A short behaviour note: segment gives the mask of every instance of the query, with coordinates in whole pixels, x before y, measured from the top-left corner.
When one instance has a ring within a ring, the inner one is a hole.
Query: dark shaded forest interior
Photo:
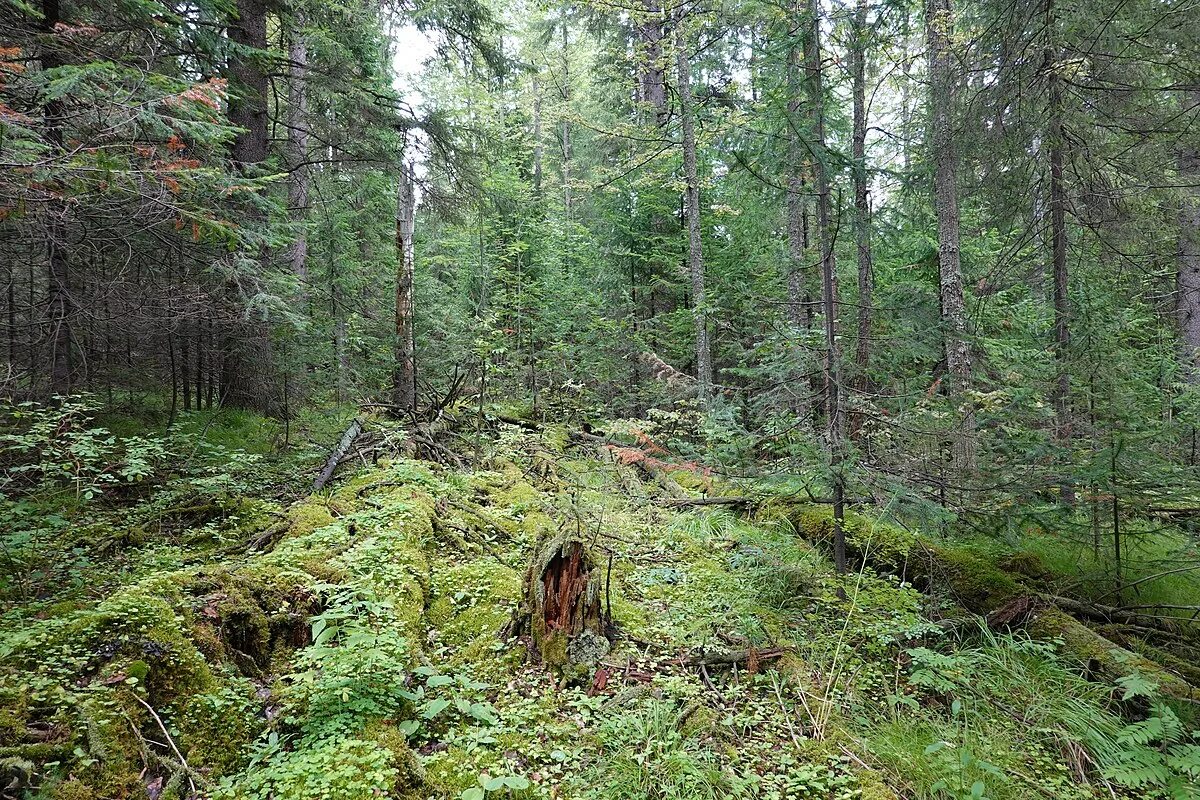
[[[521,0],[2,0],[0,25],[0,797],[24,800],[578,800],[1183,800],[1200,798],[1200,8],[1196,0],[788,0],[582,0],[540,4]]]

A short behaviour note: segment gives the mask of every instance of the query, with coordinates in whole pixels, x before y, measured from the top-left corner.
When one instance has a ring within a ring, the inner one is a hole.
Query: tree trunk
[[[962,404],[961,428],[955,438],[955,459],[960,469],[971,470],[974,466],[974,439],[975,417],[972,404],[965,394],[971,387],[971,357],[967,334],[968,330],[960,255],[960,223],[957,199],[957,168],[951,117],[957,81],[953,73],[951,43],[954,21],[951,0],[928,0],[926,11],[926,31],[929,63],[932,141],[935,166],[934,194],[938,234],[939,290],[946,362],[951,381],[951,395]]]
[[[396,241],[397,261],[395,311],[395,351],[393,379],[393,405],[408,411],[416,411],[416,376],[413,305],[414,264],[413,241],[415,218],[415,197],[412,164],[402,164],[397,196]]]
[[[853,118],[852,149],[854,186],[854,227],[858,273],[857,345],[855,355],[856,372],[853,388],[861,395],[868,390],[869,383],[868,372],[870,356],[873,292],[874,284],[872,259],[868,186],[868,168],[865,151],[867,130],[866,79],[867,15],[868,7],[867,0],[857,0],[854,22],[854,40],[851,55]],[[862,414],[854,414],[851,423],[851,434],[857,436],[862,426]]]
[[[191,411],[191,383],[190,334],[191,326],[189,322],[185,321],[182,326],[182,331],[180,337],[180,364],[179,368],[182,393],[183,407],[184,411]]]
[[[268,119],[267,114],[268,76],[261,63],[261,57],[243,52],[235,52],[229,62],[228,73],[231,86],[228,114],[231,125],[243,129],[235,135],[232,147],[232,159],[240,165],[257,164],[265,160],[268,150]],[[267,4],[262,0],[236,0],[236,18],[228,25],[228,38],[241,50],[267,50]]]
[[[1200,701],[1200,691],[1158,664],[1113,643],[1053,605],[1054,597],[1044,597],[1021,577],[1003,570],[977,555],[933,542],[882,522],[855,516],[845,547],[855,563],[865,563],[880,573],[893,574],[921,591],[951,597],[961,608],[987,618],[987,623],[998,628],[1024,624],[1033,636],[1049,640],[1061,639],[1064,654],[1112,680],[1138,673],[1154,680],[1166,695],[1183,700]],[[832,525],[827,510],[812,506],[800,506],[787,512],[794,528],[807,539],[827,546],[832,536]]]
[[[686,18],[681,12],[676,19],[675,38],[677,65],[678,92],[681,106],[682,140],[686,185],[686,213],[688,228],[688,267],[694,316],[697,389],[700,401],[706,407],[711,405],[714,379],[708,328],[708,315],[702,249],[697,151],[694,123],[694,105],[691,84],[691,69],[684,26]]]
[[[56,395],[67,395],[72,388],[71,339],[71,319],[73,307],[69,286],[69,261],[66,238],[66,206],[58,200],[47,205],[47,277],[48,287],[46,320],[47,338],[50,342],[50,392]],[[43,71],[53,70],[64,65],[56,40],[55,28],[61,20],[59,0],[43,0],[42,7],[45,40],[40,55],[40,64]],[[49,98],[44,105],[45,135],[53,157],[60,157],[64,150],[63,116],[64,110],[61,100]]]
[[[1177,276],[1177,315],[1180,328],[1180,343],[1184,378],[1193,385],[1200,385],[1200,150],[1193,144],[1180,149],[1178,160],[1179,183],[1183,194],[1183,202],[1180,210]],[[1185,96],[1194,116],[1200,108],[1200,86],[1193,86]]]
[[[804,271],[808,245],[806,226],[806,207],[808,202],[805,183],[805,148],[800,135],[801,122],[800,118],[802,87],[800,76],[800,49],[794,34],[790,41],[787,58],[787,77],[789,94],[788,109],[787,180],[786,197],[788,253],[787,286],[787,318],[796,336],[809,330],[812,315],[808,313]],[[791,382],[796,415],[802,418],[812,419],[812,406],[811,381],[806,378],[809,359],[802,357],[797,365],[798,377]],[[798,2],[794,10],[798,19],[803,12]],[[807,353],[806,345],[797,348],[798,353]]]
[[[820,0],[809,0],[809,24],[805,53],[806,83],[812,134],[814,138],[813,174],[817,198],[817,220],[819,233],[825,342],[824,374],[827,433],[834,512],[834,552],[835,566],[839,574],[846,572],[846,560],[844,540],[845,452],[845,414],[841,404],[841,357],[838,339],[838,294],[828,167],[829,153],[825,141],[824,96],[820,34],[821,18]]]
[[[347,344],[347,321],[338,296],[339,292],[335,285],[333,292],[333,315],[334,321],[333,344],[336,380],[335,378],[336,401],[339,405],[347,401],[349,392],[350,365]]]
[[[667,122],[668,114],[665,69],[663,58],[663,27],[662,10],[657,0],[644,0],[643,12],[638,21],[637,29],[640,41],[638,99],[654,110],[655,124],[660,128]]]
[[[562,63],[563,77],[562,89],[563,113],[561,124],[561,169],[565,218],[570,219],[572,211],[571,173],[572,148],[569,113],[572,94],[570,81],[569,36],[568,23],[565,14],[561,26]]]
[[[313,484],[312,491],[320,491],[326,484],[332,476],[337,467],[344,459],[357,438],[361,434],[363,427],[363,421],[362,417],[356,417],[344,432],[338,443],[333,450],[315,479]]]
[[[1066,193],[1064,181],[1064,147],[1062,80],[1058,70],[1057,54],[1050,45],[1044,49],[1044,61],[1048,74],[1049,127],[1047,140],[1050,168],[1050,188],[1049,193],[1054,319],[1054,349],[1056,376],[1052,397],[1055,414],[1055,440],[1061,449],[1070,449],[1072,436],[1072,422],[1068,360],[1070,343],[1066,215]],[[1074,491],[1068,478],[1063,478],[1059,497],[1064,504],[1071,505],[1074,501]],[[1048,0],[1046,7],[1046,36],[1053,36],[1055,22],[1051,4]]]
[[[535,75],[533,82],[534,101],[533,112],[533,190],[540,200],[542,194],[543,166],[542,119],[542,93],[540,81]]]
[[[257,384],[270,373],[271,350],[269,331],[243,319],[240,287],[234,279],[225,285],[227,317],[223,322],[220,403],[238,407],[265,409],[267,403]],[[228,111],[230,123],[241,129],[235,136],[231,149],[231,158],[236,168],[243,171],[266,160],[268,150],[268,125],[267,108],[268,76],[261,63],[261,56],[244,52],[235,52],[228,66],[231,94]],[[237,0],[236,17],[228,27],[228,39],[242,49],[267,50],[267,4],[262,0]],[[269,257],[265,249],[257,255],[264,272]],[[264,222],[257,213],[251,213],[251,222],[258,224]]]
[[[290,170],[288,193],[289,216],[295,227],[295,239],[290,252],[291,269],[298,280],[302,305],[306,303],[308,272],[308,243],[305,225],[308,214],[310,173],[308,165],[308,124],[307,74],[308,68],[307,43],[304,30],[306,19],[303,10],[298,10],[294,15],[289,54],[289,86],[287,159]]]

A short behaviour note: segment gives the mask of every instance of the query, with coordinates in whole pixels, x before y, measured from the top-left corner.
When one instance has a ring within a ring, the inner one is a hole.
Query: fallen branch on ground
[[[341,462],[363,429],[363,421],[361,417],[356,417],[345,431],[336,447],[335,447],[313,485],[314,492],[322,489],[331,477],[336,468]]]

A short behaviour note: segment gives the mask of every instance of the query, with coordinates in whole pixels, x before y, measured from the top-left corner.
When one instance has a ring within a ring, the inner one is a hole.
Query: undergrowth
[[[82,408],[28,409],[37,420],[10,429],[8,458],[29,457],[35,438],[78,456],[68,474],[37,466],[9,482],[4,500],[17,525],[5,534],[4,614],[0,619],[0,769],[16,796],[88,800],[112,797],[258,799],[383,797],[444,800],[531,798],[888,800],[892,798],[1190,798],[1200,778],[1200,747],[1188,709],[1162,702],[1151,680],[1135,675],[1114,686],[1093,679],[1059,656],[1055,642],[973,628],[948,601],[866,568],[838,577],[820,548],[804,540],[783,513],[749,518],[728,508],[686,511],[660,505],[655,482],[619,458],[569,449],[565,433],[510,429],[478,445],[475,468],[461,471],[398,458],[346,475],[325,492],[293,502],[299,491],[262,494],[286,473],[320,461],[316,446],[279,450],[276,429],[262,420],[181,418],[174,434],[110,434]],[[507,634],[522,593],[521,572],[540,536],[570,529],[605,556],[605,604],[616,642],[597,670],[573,682],[526,658],[529,646]],[[137,480],[106,469],[152,439],[170,455]],[[711,477],[689,467],[673,478],[694,493],[713,489]],[[340,419],[298,422],[293,434],[335,436]],[[280,532],[263,550],[246,546],[267,529]],[[98,492],[89,499],[77,490],[95,474]],[[259,443],[240,452],[227,449],[245,435]],[[688,422],[682,417],[658,420],[662,431]],[[173,461],[192,452],[186,472]],[[732,662],[707,657],[741,652]]]

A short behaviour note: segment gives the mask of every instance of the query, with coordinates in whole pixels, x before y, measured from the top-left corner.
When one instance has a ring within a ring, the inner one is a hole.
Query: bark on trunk
[[[47,338],[50,342],[50,390],[53,395],[66,395],[72,390],[71,331],[70,325],[73,307],[69,289],[69,261],[66,239],[66,207],[62,202],[55,201],[48,204],[47,247]],[[42,6],[45,41],[40,54],[40,65],[43,71],[53,70],[64,64],[55,40],[54,28],[62,19],[58,0],[43,0]],[[53,156],[61,156],[64,149],[63,119],[64,109],[61,100],[51,99],[44,103],[45,136]]]
[[[569,33],[567,21],[564,17],[561,27],[562,62],[563,78],[562,88],[563,116],[561,123],[561,164],[562,186],[565,216],[570,219],[572,211],[571,172],[572,151],[571,130],[569,115],[570,104],[572,99],[569,50]]]
[[[533,81],[534,102],[533,111],[533,189],[540,199],[542,191],[543,169],[543,155],[544,149],[542,141],[542,92],[540,82],[536,76]]]
[[[786,199],[788,254],[787,289],[787,320],[797,335],[809,329],[811,321],[807,306],[806,278],[804,272],[808,246],[806,224],[808,198],[805,182],[805,148],[800,136],[802,83],[800,76],[800,49],[793,34],[789,48],[787,62],[787,76],[789,93],[788,112],[787,180]],[[809,372],[808,358],[802,358],[797,365],[797,377],[791,383],[795,412],[800,418],[813,419],[811,381],[804,376]],[[794,10],[798,19],[804,11],[798,3]],[[807,353],[806,347],[797,347],[798,353]]]
[[[1180,213],[1177,276],[1177,315],[1180,328],[1180,343],[1184,377],[1193,385],[1200,384],[1200,148],[1192,144],[1181,148],[1178,158],[1179,180],[1184,195]],[[1200,85],[1192,88],[1185,97],[1192,107],[1193,118],[1200,111]]]
[[[681,106],[682,140],[686,185],[686,213],[688,228],[688,272],[692,297],[695,338],[696,370],[698,397],[703,405],[710,406],[712,399],[714,378],[709,337],[705,279],[702,250],[697,150],[694,120],[694,104],[691,85],[691,70],[685,30],[686,17],[681,13],[675,21],[675,37],[678,91]]]
[[[957,199],[957,168],[951,114],[957,83],[953,70],[951,39],[954,23],[951,0],[928,0],[926,11],[926,31],[929,65],[932,144],[935,167],[934,194],[938,233],[939,290],[947,370],[950,376],[952,396],[962,403],[961,428],[955,438],[955,459],[959,468],[970,471],[974,465],[974,439],[975,417],[973,407],[965,395],[971,385],[971,358],[967,334],[968,329],[960,257],[960,223]]]
[[[1066,193],[1064,181],[1064,147],[1062,82],[1058,70],[1056,52],[1048,46],[1043,53],[1049,71],[1048,82],[1049,114],[1048,148],[1050,167],[1050,189],[1049,193],[1054,319],[1054,338],[1053,347],[1056,369],[1056,376],[1052,399],[1055,413],[1055,439],[1060,448],[1070,448],[1072,434],[1072,424],[1068,354],[1070,343],[1066,216]],[[1063,481],[1060,496],[1065,504],[1073,504],[1074,492],[1068,480]],[[1047,3],[1047,30],[1051,31],[1054,23],[1051,13],[1051,3]]]
[[[663,21],[661,8],[657,0],[644,0],[643,9],[637,27],[640,43],[638,100],[653,109],[656,126],[662,127],[667,122],[668,112],[665,72],[663,57]]]
[[[295,226],[295,239],[290,252],[291,268],[300,285],[301,303],[306,303],[308,272],[307,258],[308,252],[307,232],[304,227],[309,204],[308,125],[307,73],[308,69],[307,44],[304,30],[306,19],[303,11],[297,11],[293,20],[292,38],[289,57],[288,154],[290,172],[288,204],[290,217]]]
[[[267,47],[267,3],[262,0],[237,0],[235,17],[228,26],[228,37],[238,48],[231,58],[228,69],[231,91],[228,113],[231,124],[241,129],[236,135],[231,146],[231,158],[236,168],[245,170],[264,161],[268,152],[267,98],[268,77],[259,55],[250,50],[265,51]],[[266,409],[269,404],[264,379],[271,374],[271,344],[267,326],[243,319],[241,291],[236,281],[231,280],[225,287],[227,315],[223,325],[220,399],[222,403],[238,407]],[[264,250],[256,255],[264,268],[269,254]],[[259,215],[251,213],[252,221],[260,223]],[[253,281],[258,276],[246,276]]]
[[[337,445],[331,453],[320,472],[314,481],[313,488],[314,492],[321,490],[332,476],[334,471],[344,458],[363,429],[363,419],[355,418],[344,432]]]
[[[240,165],[258,164],[266,159],[268,148],[267,105],[268,77],[259,57],[248,50],[264,51],[267,47],[267,4],[262,0],[236,0],[236,19],[232,20],[228,28],[228,38],[239,48],[231,58],[229,66],[231,96],[228,112],[230,123],[243,130],[236,134],[232,147],[232,159]]]
[[[414,258],[413,249],[413,238],[415,222],[415,197],[412,164],[402,165],[398,188],[396,230],[396,252],[395,343],[393,385],[393,404],[399,408],[408,411],[416,411],[416,373],[413,313]]]
[[[830,461],[830,479],[833,492],[834,516],[834,558],[837,571],[844,574],[846,567],[843,524],[845,447],[845,414],[841,401],[841,355],[838,340],[838,291],[833,237],[829,174],[827,161],[829,154],[826,146],[825,131],[822,62],[820,37],[821,23],[821,0],[809,0],[809,24],[805,53],[806,81],[811,128],[815,141],[813,164],[814,183],[817,194],[817,220],[819,232],[825,343],[824,373],[827,439]]]
[[[857,339],[855,357],[856,372],[853,387],[860,394],[866,393],[869,385],[868,372],[870,356],[873,292],[874,284],[871,244],[868,172],[865,149],[867,129],[866,86],[867,0],[857,0],[854,22],[854,43],[851,54],[853,118],[852,149],[854,184],[854,228],[857,258],[858,307],[857,312]],[[855,414],[851,422],[851,435],[857,436],[862,426],[862,414]]]

